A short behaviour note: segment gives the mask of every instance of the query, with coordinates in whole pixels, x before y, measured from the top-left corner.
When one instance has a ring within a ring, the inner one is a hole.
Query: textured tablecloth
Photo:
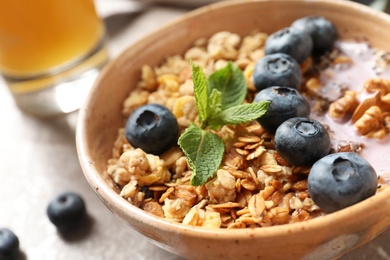
[[[93,259],[100,259],[171,260],[179,258],[155,246],[148,240],[127,226],[104,206],[87,183],[80,168],[76,151],[75,138],[75,130],[77,118],[77,112],[56,119],[44,120],[34,118],[22,113],[16,106],[3,81],[0,78],[0,217],[0,227],[7,227],[13,230],[19,238],[21,250],[23,254],[21,259],[37,260],[56,259],[64,260]],[[116,56],[126,47],[147,33],[188,11],[188,9],[182,9],[164,6],[154,6],[138,14],[129,15],[125,14],[110,17],[106,19],[107,24],[109,49],[112,57]],[[49,221],[46,215],[46,207],[50,201],[59,191],[70,190],[80,193],[85,199],[90,220],[90,226],[82,233],[67,237],[61,236]],[[343,259],[390,259],[390,230],[373,241],[343,257]]]

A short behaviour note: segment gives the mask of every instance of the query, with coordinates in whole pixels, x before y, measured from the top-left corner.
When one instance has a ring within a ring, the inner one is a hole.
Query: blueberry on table
[[[309,193],[314,202],[326,213],[331,213],[357,203],[368,198],[376,193],[378,183],[378,179],[375,171],[371,165],[364,159],[356,153],[348,152],[341,152],[328,155],[317,161],[311,168],[308,178],[308,187]]]
[[[267,130],[273,134],[279,126],[285,121],[290,118],[295,117],[308,117],[310,113],[310,106],[308,102],[297,90],[292,88],[284,87],[273,86],[265,89],[256,94],[254,102],[271,101],[270,105],[266,113],[261,117],[257,119],[260,124]]]
[[[171,147],[176,144],[179,132],[179,129],[177,121],[175,117],[169,109],[159,104],[148,104],[138,108],[132,113],[128,119],[125,130],[126,140],[135,148],[140,148],[147,153],[158,155],[160,155]]]
[[[81,196],[75,193],[71,192],[62,192],[55,197],[49,204],[47,208],[47,214],[50,220],[57,228],[60,232],[64,232],[71,231],[77,228],[81,222],[85,219],[86,215],[86,209],[84,201]]]
[[[17,236],[10,229],[6,228],[0,228],[0,260],[12,260],[16,259],[19,254],[19,241]]]
[[[253,73],[253,82],[257,90],[261,90],[273,86],[283,86],[298,89],[301,83],[301,70],[299,64],[290,55],[282,53],[277,53],[273,54],[265,55],[264,57],[257,61]]]
[[[305,32],[291,27],[286,27],[270,35],[267,39],[265,45],[265,55],[276,53],[284,53],[289,55],[295,59],[299,63],[301,63],[311,55],[313,44],[311,37]]]
[[[320,16],[308,16],[299,19],[293,22],[291,26],[292,27],[299,30],[309,34],[313,42],[313,53],[318,54],[322,54],[332,49],[338,37],[338,35],[335,27],[330,20]]]
[[[274,138],[275,148],[279,155],[292,165],[301,166],[310,166],[315,163],[315,162],[329,153],[331,149],[331,143],[329,135],[326,129],[318,121],[303,117],[296,117],[294,118],[290,118],[280,125],[276,131]]]

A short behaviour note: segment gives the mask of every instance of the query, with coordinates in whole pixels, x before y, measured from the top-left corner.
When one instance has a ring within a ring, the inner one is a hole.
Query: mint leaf
[[[221,92],[216,89],[213,89],[210,95],[209,102],[209,106],[211,113],[210,117],[211,116],[214,114],[217,114],[221,112],[222,111],[221,104],[222,95]]]
[[[209,76],[207,81],[208,85],[208,95],[210,96],[213,89],[217,89],[222,95],[221,102],[221,106],[222,110],[233,106],[242,104],[246,96],[247,92],[247,87],[245,77],[240,69],[237,65],[230,61],[225,67],[221,69],[216,71]]]
[[[259,118],[265,114],[269,106],[270,102],[268,101],[261,101],[263,102],[255,103],[238,105],[224,110],[219,113],[211,118],[210,117],[209,123],[209,127],[213,129],[219,129],[222,125],[239,124],[243,123]]]
[[[242,104],[245,99],[247,92],[247,87],[245,78],[241,70],[234,63],[229,62],[227,66],[213,73],[206,79],[205,75],[200,67],[191,62],[192,75],[194,86],[194,92],[199,118],[200,127],[192,123],[179,138],[178,143],[187,158],[189,165],[193,172],[191,178],[191,184],[195,186],[203,185],[218,169],[222,161],[224,153],[224,143],[220,137],[206,130],[208,128],[218,130],[224,125],[231,124],[240,124],[261,117],[266,111],[269,105],[268,101],[250,104]]]
[[[180,146],[187,158],[189,165],[193,172],[191,178],[191,185],[198,186],[202,185],[216,172],[220,165],[223,157],[224,149],[224,142],[216,135],[200,128],[194,124],[191,124],[180,137],[178,141]]]
[[[202,69],[200,66],[196,65],[191,62],[192,75],[194,86],[194,92],[199,118],[199,122],[202,123],[206,121],[210,114],[210,110],[208,104],[208,94],[207,81]]]

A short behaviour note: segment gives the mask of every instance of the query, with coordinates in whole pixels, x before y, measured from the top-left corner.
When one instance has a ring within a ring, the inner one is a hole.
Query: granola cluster
[[[273,137],[255,120],[249,123],[232,126],[225,126],[216,133],[225,141],[225,154],[221,165],[214,177],[202,186],[190,186],[191,170],[183,153],[179,147],[174,147],[160,156],[147,154],[140,149],[135,149],[127,142],[123,128],[119,129],[117,139],[114,145],[112,158],[108,160],[107,173],[112,177],[116,189],[120,190],[120,195],[134,205],[156,216],[188,225],[212,228],[241,228],[270,226],[304,221],[324,214],[308,195],[307,178],[310,168],[291,166],[274,150]],[[147,65],[142,66],[141,79],[137,86],[123,103],[123,116],[125,120],[138,106],[150,103],[159,103],[171,110],[177,119],[181,133],[192,122],[196,122],[198,116],[195,101],[189,60],[201,66],[207,75],[233,61],[241,68],[247,80],[248,89],[247,102],[252,102],[255,91],[251,78],[254,66],[257,60],[264,56],[263,48],[268,35],[263,33],[256,32],[244,37],[226,31],[217,33],[208,39],[199,39],[183,56],[179,55],[168,57],[162,66],[153,68]],[[365,85],[366,91],[379,93],[374,96],[375,102],[366,109],[365,100],[359,104],[356,92],[346,91],[344,96],[329,106],[331,116],[338,118],[354,113],[355,125],[361,135],[378,136],[376,132],[383,128],[384,133],[388,133],[390,128],[390,81],[375,79]],[[310,76],[304,80],[306,96],[315,95],[321,87],[318,77]],[[301,65],[304,74],[310,70],[314,61],[310,58]],[[337,55],[334,61],[343,64],[349,62],[348,57]],[[322,109],[330,105],[320,103]]]

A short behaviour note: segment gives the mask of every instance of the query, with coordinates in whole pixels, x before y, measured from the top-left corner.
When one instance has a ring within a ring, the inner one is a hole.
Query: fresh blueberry
[[[59,231],[71,231],[77,228],[82,222],[86,216],[86,209],[84,201],[81,196],[75,193],[71,192],[62,192],[55,197],[49,204],[47,208],[47,214],[51,222],[57,227]]]
[[[19,241],[17,236],[12,231],[7,228],[0,228],[0,260],[12,260],[16,259],[19,254]]]
[[[127,140],[133,147],[141,149],[148,153],[159,155],[167,150],[171,147],[176,144],[179,131],[177,120],[170,110],[159,104],[147,104],[136,109],[129,118],[127,122],[125,132]]]
[[[274,133],[279,126],[286,120],[293,117],[308,117],[310,113],[310,106],[308,102],[296,89],[285,87],[281,87],[273,86],[265,89],[256,94],[254,102],[271,101],[270,105],[268,109],[264,115],[258,119],[259,123],[267,130]]]
[[[279,155],[292,165],[301,166],[310,166],[318,160],[328,154],[331,149],[331,143],[329,135],[327,131],[318,121],[303,117],[296,117],[287,120],[277,128],[274,138],[275,148]]]
[[[334,212],[357,203],[375,194],[377,189],[378,181],[376,173],[372,166],[364,159],[356,153],[348,152],[342,152],[328,155],[317,161],[311,168],[308,178],[308,187],[309,193],[314,202],[326,213]]]
[[[256,63],[253,73],[253,82],[257,90],[261,90],[273,86],[283,86],[298,89],[301,83],[301,70],[299,64],[290,55],[282,53],[276,53],[272,54],[266,55]]]
[[[332,22],[325,18],[320,16],[308,16],[299,19],[293,22],[291,26],[292,27],[307,33],[311,36],[313,43],[313,53],[322,54],[332,49],[338,37],[336,29]]]
[[[284,53],[289,55],[295,59],[299,63],[301,63],[307,58],[311,55],[313,44],[311,37],[305,32],[291,27],[286,27],[270,35],[267,39],[265,45],[265,54]]]

